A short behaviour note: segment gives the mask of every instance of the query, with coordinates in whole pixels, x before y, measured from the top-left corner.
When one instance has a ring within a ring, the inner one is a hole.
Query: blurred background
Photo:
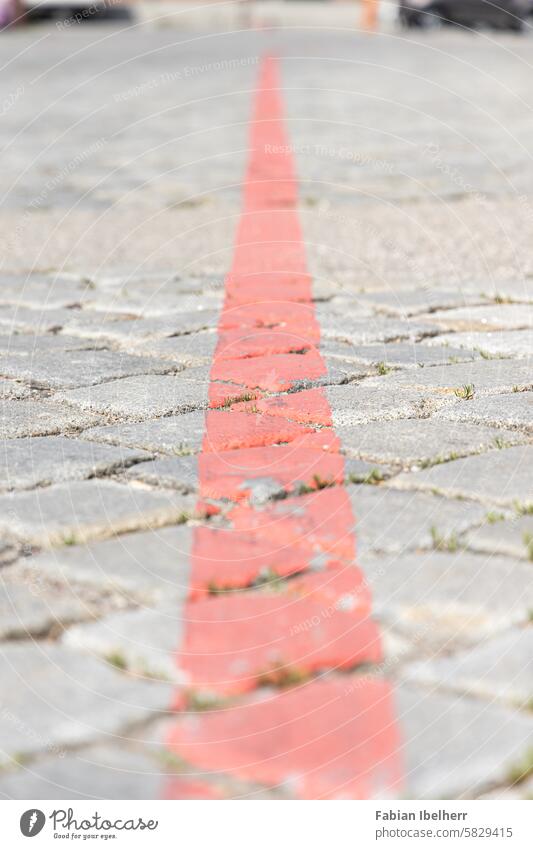
[[[53,20],[66,22],[70,25],[84,23],[98,23],[121,20],[155,21],[159,25],[172,25],[185,28],[201,24],[205,26],[272,25],[288,25],[301,23],[302,19],[311,24],[358,25],[368,29],[398,24],[405,28],[433,28],[445,26],[458,26],[475,29],[486,28],[524,32],[528,20],[533,14],[533,0],[500,0],[496,3],[485,0],[240,0],[230,3],[225,0],[210,0],[209,4],[196,0],[185,2],[181,0],[0,0],[0,26],[5,27]]]

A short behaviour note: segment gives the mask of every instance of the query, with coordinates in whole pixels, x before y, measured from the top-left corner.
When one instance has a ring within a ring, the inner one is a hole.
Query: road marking
[[[371,616],[371,599],[366,581],[355,563],[354,517],[344,482],[344,466],[322,382],[328,371],[319,351],[320,332],[312,300],[312,286],[297,209],[298,188],[290,145],[285,130],[277,59],[267,58],[262,64],[250,132],[252,152],[244,185],[243,204],[232,266],[225,283],[225,300],[219,323],[218,344],[212,368],[203,449],[198,459],[200,502],[221,501],[223,519],[195,530],[189,598],[186,608],[183,643],[177,661],[187,680],[185,699],[181,692],[175,702],[237,699],[221,709],[178,714],[167,742],[171,750],[197,768],[284,788],[296,798],[363,798],[391,796],[401,785],[399,741],[390,686],[378,678],[349,673],[361,663],[379,663],[383,658],[380,633]]]

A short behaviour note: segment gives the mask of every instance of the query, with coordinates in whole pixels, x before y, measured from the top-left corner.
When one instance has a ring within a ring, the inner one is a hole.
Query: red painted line
[[[244,185],[243,204],[232,266],[225,283],[225,301],[219,324],[218,344],[212,368],[205,436],[198,460],[200,504],[226,503],[224,519],[196,529],[184,637],[177,662],[188,684],[176,697],[176,705],[187,704],[187,694],[203,698],[240,698],[240,702],[204,714],[178,714],[167,745],[196,768],[269,784],[285,784],[297,798],[368,798],[394,794],[401,780],[399,740],[388,683],[350,673],[361,663],[377,663],[383,658],[379,631],[371,616],[371,598],[365,578],[355,564],[354,518],[344,481],[344,462],[323,388],[298,388],[322,380],[328,371],[319,351],[320,336],[297,209],[298,189],[293,160],[285,131],[277,61],[269,57],[262,65],[250,132],[251,157]],[[179,798],[179,782],[167,787],[166,798]]]

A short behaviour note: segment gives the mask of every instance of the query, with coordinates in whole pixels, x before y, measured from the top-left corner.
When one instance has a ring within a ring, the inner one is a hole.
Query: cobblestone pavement
[[[2,35],[2,265],[0,295],[0,639],[0,795],[5,798],[244,798],[380,796],[385,792],[413,798],[528,797],[533,793],[533,532],[531,480],[531,278],[533,274],[533,126],[529,39],[431,32],[420,38],[286,32],[182,35],[162,29],[52,28]],[[262,67],[264,89],[275,88],[277,70],[261,63],[264,53],[278,53],[286,128],[276,94],[255,94]],[[291,272],[281,298],[277,290],[281,267]],[[246,174],[245,196],[251,228],[239,217]]]

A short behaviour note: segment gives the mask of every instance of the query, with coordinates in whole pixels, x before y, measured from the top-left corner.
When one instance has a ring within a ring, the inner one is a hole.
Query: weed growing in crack
[[[518,763],[509,769],[508,780],[512,785],[520,783],[533,776],[533,749],[529,749]]]
[[[127,670],[128,666],[127,661],[124,655],[119,651],[112,651],[105,656],[105,660],[111,665],[118,669],[123,671]]]
[[[436,551],[440,551],[452,553],[456,552],[459,548],[459,542],[456,534],[452,533],[448,538],[442,535],[435,526],[432,526],[430,530],[433,546]]]
[[[466,384],[461,387],[455,389],[454,393],[456,397],[462,400],[473,400],[475,393],[475,388],[473,384]]]

